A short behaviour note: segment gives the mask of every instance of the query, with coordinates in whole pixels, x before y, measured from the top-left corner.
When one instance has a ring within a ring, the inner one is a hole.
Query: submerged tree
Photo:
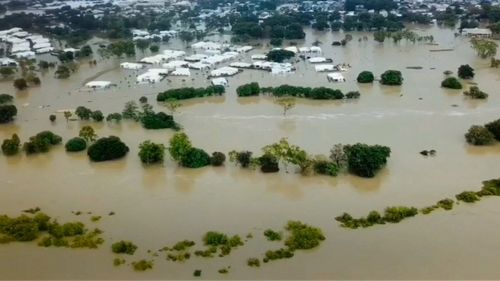
[[[83,126],[79,132],[79,136],[84,139],[88,142],[92,142],[96,140],[97,136],[97,135],[94,130],[91,126]]]
[[[142,163],[147,164],[158,163],[163,162],[165,150],[165,146],[163,144],[159,144],[151,142],[152,141],[147,140],[139,145],[139,152],[138,154],[140,158]]]
[[[6,156],[10,156],[14,155],[18,153],[20,148],[20,140],[17,134],[13,134],[11,138],[12,139],[5,139],[2,144],[1,147],[2,151]]]
[[[482,58],[494,57],[496,55],[497,51],[498,44],[496,42],[484,39],[480,39],[474,38],[472,39],[471,40],[472,48],[476,51],[478,55]]]
[[[283,97],[276,99],[276,103],[282,107],[283,111],[283,116],[286,116],[287,112],[293,108],[294,108],[296,104],[296,100],[294,98],[288,97]]]

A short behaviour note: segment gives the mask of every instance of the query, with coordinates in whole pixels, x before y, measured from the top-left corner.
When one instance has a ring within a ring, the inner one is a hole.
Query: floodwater
[[[0,157],[0,213],[17,215],[24,209],[38,206],[46,213],[63,221],[80,220],[103,229],[106,242],[99,250],[82,250],[41,248],[32,243],[14,243],[0,246],[0,279],[192,279],[193,269],[201,269],[203,279],[494,279],[500,278],[498,259],[500,249],[500,206],[497,198],[485,199],[474,205],[462,204],[448,212],[439,211],[427,216],[418,216],[395,225],[387,225],[358,230],[340,228],[334,217],[345,211],[358,216],[393,205],[426,206],[464,190],[479,189],[482,180],[499,177],[500,145],[473,148],[465,143],[463,135],[470,126],[500,118],[500,70],[489,68],[489,61],[479,59],[464,38],[455,38],[452,30],[433,27],[416,31],[423,34],[433,34],[439,45],[375,43],[369,34],[353,33],[354,39],[344,48],[330,46],[331,42],[343,38],[343,34],[309,31],[305,42],[297,41],[299,45],[310,46],[316,39],[321,41],[324,54],[336,63],[348,63],[353,67],[344,74],[348,82],[339,84],[327,83],[326,74],[315,73],[313,65],[300,61],[295,74],[284,76],[249,70],[228,79],[230,84],[225,96],[184,102],[175,116],[195,145],[209,151],[250,150],[259,155],[261,147],[286,137],[312,154],[327,154],[334,143],[364,143],[388,145],[392,151],[388,164],[374,179],[364,179],[344,174],[337,177],[315,176],[306,177],[293,173],[263,174],[258,171],[244,170],[227,163],[225,167],[190,170],[178,167],[170,158],[161,166],[143,167],[137,155],[139,143],[148,139],[166,144],[173,133],[169,130],[146,131],[136,123],[108,124],[91,123],[99,136],[118,135],[130,148],[130,153],[122,160],[104,163],[90,163],[85,154],[67,154],[61,145],[46,154],[32,156]],[[16,93],[10,81],[0,82],[1,92],[14,94],[19,111],[16,123],[0,126],[0,140],[18,132],[22,141],[42,130],[51,130],[67,139],[77,135],[80,128],[89,123],[78,121],[65,122],[61,112],[53,125],[47,117],[58,110],[74,108],[81,105],[108,113],[121,111],[125,102],[146,95],[157,110],[164,109],[154,101],[157,92],[176,87],[210,85],[204,74],[192,72],[191,78],[170,78],[156,85],[133,85],[133,72],[118,69],[120,61],[100,59],[97,66],[81,65],[79,71],[66,80],[55,80],[51,71],[42,75],[42,86]],[[255,237],[226,257],[209,259],[194,257],[184,263],[168,262],[162,255],[155,259],[155,269],[137,274],[129,266],[113,267],[110,243],[121,239],[133,241],[140,249],[127,262],[152,257],[145,251],[157,249],[183,239],[200,241],[202,234],[211,229],[244,236],[251,232]],[[286,118],[271,98],[236,98],[236,86],[257,80],[263,87],[283,84],[337,87],[344,91],[359,90],[362,98],[354,102],[299,100]],[[250,257],[261,257],[266,250],[280,248],[278,243],[265,241],[262,232],[268,228],[280,229],[290,219],[299,220],[322,228],[327,238],[319,248],[309,251],[298,251],[292,259],[275,261],[257,268],[247,267],[246,260]],[[440,84],[445,70],[456,71],[459,65],[468,63],[476,70],[475,82],[490,95],[487,101],[466,100],[460,91],[441,89]],[[377,75],[388,69],[402,70],[405,80],[403,86],[359,85],[354,81],[361,70],[371,70]],[[91,79],[112,81],[120,86],[111,90],[91,92],[80,90],[84,82]],[[80,210],[104,216],[97,224],[90,222],[89,215],[75,216],[70,212]],[[435,149],[438,156],[425,158],[418,153],[425,149]],[[216,270],[231,265],[230,274],[220,275]],[[454,48],[452,52],[429,52],[436,48]],[[174,41],[161,48],[181,47],[182,43]],[[410,70],[406,66],[422,66],[423,70]],[[358,42],[366,34],[370,40]],[[265,51],[253,50],[249,55]],[[116,216],[106,216],[112,210]]]

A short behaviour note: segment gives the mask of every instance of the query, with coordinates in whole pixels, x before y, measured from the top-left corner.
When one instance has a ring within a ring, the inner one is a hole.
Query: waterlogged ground
[[[346,211],[357,217],[391,205],[426,206],[465,190],[479,190],[482,180],[499,177],[500,145],[481,148],[467,146],[462,135],[471,126],[500,118],[500,70],[489,68],[489,61],[478,59],[464,38],[455,38],[452,31],[445,29],[417,29],[421,34],[433,34],[439,46],[401,43],[398,47],[389,41],[380,46],[371,40],[358,42],[363,33],[357,33],[346,48],[330,46],[331,42],[343,38],[342,34],[308,32],[305,45],[309,46],[318,38],[326,56],[333,58],[335,63],[350,63],[353,69],[344,74],[348,82],[343,84],[327,83],[326,74],[315,74],[313,66],[300,61],[295,74],[287,76],[273,76],[266,72],[248,71],[228,79],[230,84],[225,97],[187,101],[175,116],[195,145],[209,151],[251,150],[258,154],[261,147],[285,137],[313,154],[326,154],[334,144],[359,142],[387,145],[393,150],[388,165],[372,180],[342,174],[335,178],[320,176],[304,177],[293,172],[265,175],[257,171],[242,170],[229,164],[222,168],[182,169],[169,159],[163,166],[143,167],[137,156],[137,145],[146,139],[166,143],[173,133],[169,130],[147,131],[135,123],[124,122],[120,125],[91,123],[99,136],[117,135],[129,145],[131,151],[124,160],[98,164],[90,163],[85,154],[67,154],[62,146],[52,149],[50,153],[33,156],[0,157],[0,213],[18,215],[21,210],[38,206],[46,213],[63,221],[80,220],[103,229],[106,243],[99,250],[79,250],[37,247],[34,243],[13,243],[0,246],[0,279],[191,279],[194,269],[202,269],[202,278],[255,279],[496,279],[500,274],[498,262],[500,227],[500,206],[497,198],[488,198],[474,205],[460,204],[450,211],[437,211],[427,216],[419,216],[394,225],[376,226],[368,229],[350,230],[340,228],[334,217]],[[89,67],[85,62],[69,80],[54,80],[52,72],[42,75],[42,86],[19,92],[14,91],[11,80],[0,82],[0,91],[15,95],[20,115],[14,124],[0,126],[0,140],[18,132],[22,141],[42,130],[51,130],[67,139],[77,135],[80,127],[89,123],[75,121],[66,123],[61,112],[55,124],[50,124],[47,117],[55,111],[82,105],[108,113],[121,111],[125,102],[146,95],[157,110],[163,108],[154,101],[159,91],[182,86],[207,86],[209,82],[204,74],[192,72],[192,78],[172,78],[152,87],[132,85],[135,78],[118,68],[120,61],[100,60],[97,66]],[[201,235],[210,229],[243,236],[250,232],[255,237],[226,257],[209,259],[194,257],[184,263],[168,262],[161,256],[155,260],[154,270],[138,273],[129,266],[112,267],[113,255],[110,250],[111,241],[131,240],[140,247],[133,257],[126,257],[127,263],[151,256],[145,251],[158,249],[184,239],[191,239],[200,244]],[[337,87],[344,91],[359,90],[362,97],[356,101],[301,101],[284,119],[281,109],[269,98],[236,98],[236,86],[253,81],[268,86],[284,84]],[[319,248],[309,251],[297,251],[292,259],[275,261],[257,268],[247,267],[246,260],[250,257],[261,257],[266,250],[279,248],[281,244],[266,241],[262,233],[266,228],[281,229],[290,218],[323,228],[326,239]],[[456,71],[459,65],[467,63],[476,69],[475,83],[490,96],[487,101],[471,101],[464,98],[461,92],[439,88],[445,70]],[[354,79],[361,70],[372,70],[377,75],[388,69],[402,70],[405,79],[403,87],[357,84]],[[108,80],[119,84],[117,88],[108,91],[88,92],[79,90],[87,80]],[[93,215],[104,215],[98,223],[90,223],[90,215],[74,216],[71,211],[92,211]],[[425,149],[435,149],[438,156],[426,158],[417,153]],[[216,271],[231,265],[228,275],[221,275]],[[452,52],[429,52],[438,48],[454,48]],[[173,42],[161,48],[182,47],[181,42]],[[406,66],[422,66],[423,70],[409,70]],[[106,216],[112,210],[116,215]]]

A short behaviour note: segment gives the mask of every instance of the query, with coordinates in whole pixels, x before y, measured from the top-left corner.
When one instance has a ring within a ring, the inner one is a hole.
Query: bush
[[[229,154],[231,163],[232,162],[236,162],[238,164],[243,168],[247,168],[251,165],[252,161],[252,155],[253,153],[249,151],[241,151],[239,152],[235,151],[231,151]]]
[[[495,140],[495,138],[493,134],[486,128],[482,126],[473,125],[475,126],[471,126],[467,133],[465,135],[466,140],[469,144],[476,145],[487,145],[492,144]]]
[[[236,90],[238,97],[257,96],[259,95],[260,91],[260,87],[258,83],[257,82],[253,82],[251,83],[242,85],[238,87],[237,88]]]
[[[23,90],[27,88],[28,86],[27,82],[24,78],[21,78],[14,80],[13,84],[15,88],[19,90]]]
[[[273,46],[281,46],[283,41],[282,38],[271,38],[270,43]]]
[[[493,121],[486,124],[485,125],[486,129],[492,133],[494,135],[495,139],[500,141],[500,119]]]
[[[323,175],[336,176],[337,176],[338,172],[338,168],[336,164],[332,162],[324,160],[315,160],[313,166],[313,170],[314,168],[315,173]]]
[[[220,152],[213,152],[210,161],[212,166],[221,166],[224,164],[226,157],[224,153]]]
[[[290,248],[290,250],[304,249],[311,249],[317,247],[321,241],[325,240],[325,237],[322,232],[321,229],[313,227],[298,221],[289,221],[286,227],[287,230],[291,232],[291,234],[284,243]]]
[[[260,260],[256,258],[249,258],[247,261],[247,265],[251,267],[260,267]]]
[[[133,267],[135,271],[145,271],[153,268],[154,262],[153,264],[153,261],[144,260],[144,259],[139,261],[133,262],[132,263]]]
[[[380,169],[387,163],[387,159],[390,155],[391,151],[389,147],[377,145],[372,146],[360,143],[353,145],[348,145],[344,146],[344,151],[347,157],[348,170],[352,173],[359,176],[364,177],[374,177],[376,172]]]
[[[91,113],[91,117],[94,121],[98,122],[102,122],[104,118],[104,116],[102,112],[98,110],[95,111]]]
[[[17,109],[15,105],[11,105],[7,104],[9,105],[0,105],[0,124],[3,123],[7,123],[13,121],[15,116],[17,115]]]
[[[147,97],[143,96],[142,95],[139,99],[139,102],[142,104],[144,104],[148,102],[148,101]]]
[[[272,229],[268,229],[264,231],[264,236],[268,239],[266,240],[273,241],[281,241],[282,239],[282,234],[279,232],[273,231]]]
[[[360,96],[360,92],[358,91],[351,91],[346,94],[345,93],[345,98],[348,99],[358,99]]]
[[[41,153],[48,152],[51,146],[60,144],[62,141],[61,137],[49,131],[43,131],[34,136],[30,137],[29,141],[23,144],[23,150],[28,154]]]
[[[467,64],[468,65],[461,65],[458,69],[458,77],[462,79],[471,79],[474,77],[475,73],[474,74],[474,69]]]
[[[165,148],[163,144],[159,144],[153,143],[150,141],[145,141],[139,145],[139,152],[138,154],[141,160],[141,162],[147,164],[163,162],[164,158]]]
[[[13,134],[11,138],[12,139],[5,139],[2,144],[1,148],[4,155],[9,156],[11,156],[16,154],[19,152],[20,144],[20,140],[17,134]]]
[[[381,84],[386,85],[402,85],[403,81],[402,73],[400,71],[394,70],[386,70],[381,76]]]
[[[281,248],[281,249],[276,250],[272,251],[266,251],[264,260],[262,261],[267,262],[273,260],[282,259],[291,258],[295,255],[294,254],[293,250]]]
[[[468,203],[472,203],[480,200],[476,192],[469,191],[465,191],[460,193],[455,196],[457,200],[462,201]]]
[[[401,206],[399,207],[389,207],[385,209],[384,215],[383,217],[384,221],[392,223],[396,223],[408,217],[412,217],[418,214],[418,210],[416,208],[412,207],[407,207]]]
[[[52,114],[49,116],[49,120],[52,122],[55,122],[56,120],[56,115]]]
[[[368,71],[363,71],[358,75],[357,80],[357,82],[360,83],[372,83],[374,80],[374,76],[372,72]]]
[[[92,161],[98,162],[111,160],[118,159],[124,157],[128,153],[129,149],[119,138],[114,136],[109,136],[111,137],[106,137],[98,139],[95,143],[89,146],[87,153],[89,157]]]
[[[198,168],[210,165],[211,161],[211,159],[208,153],[207,154],[204,150],[197,148],[190,148],[185,155],[183,155],[180,162],[183,167],[194,168]]]
[[[122,117],[123,116],[119,113],[110,113],[112,114],[108,114],[107,118],[106,116],[106,121],[110,122],[114,120],[114,121],[119,122],[121,121]]]
[[[486,99],[488,96],[488,94],[482,91],[476,86],[472,86],[469,90],[470,91],[464,91],[463,94],[473,99]]]
[[[113,253],[133,255],[135,252],[137,248],[137,246],[131,242],[129,241],[122,241],[124,240],[117,242],[112,244],[112,251]]]
[[[278,159],[274,156],[270,154],[263,154],[259,159],[260,168],[263,173],[271,173],[278,172],[279,170],[279,166]]]
[[[441,84],[441,87],[452,89],[462,89],[462,84],[459,82],[457,78],[453,77],[449,77],[445,79],[444,79]]]
[[[67,141],[67,142],[65,145],[65,147],[66,151],[71,152],[77,152],[82,151],[86,149],[87,145],[86,141],[82,138],[78,137],[76,137]]]

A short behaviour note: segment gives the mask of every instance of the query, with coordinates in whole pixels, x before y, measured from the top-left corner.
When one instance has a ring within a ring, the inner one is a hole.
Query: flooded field
[[[393,205],[422,207],[465,190],[478,190],[483,180],[500,177],[500,145],[473,147],[465,143],[464,134],[472,124],[482,124],[500,118],[500,71],[489,67],[489,61],[478,58],[465,38],[456,37],[450,29],[416,29],[420,34],[433,35],[438,46],[400,42],[398,46],[387,40],[383,45],[373,41],[371,34],[353,33],[354,39],[345,47],[331,47],[331,41],[343,39],[343,34],[308,31],[306,41],[297,44],[308,46],[319,39],[325,57],[332,57],[335,63],[348,63],[353,67],[345,73],[346,83],[328,83],[325,73],[315,73],[313,65],[300,60],[295,74],[280,77],[251,69],[228,79],[230,85],[224,96],[184,102],[175,117],[196,146],[209,151],[251,150],[259,154],[262,147],[284,137],[313,154],[327,154],[334,144],[368,143],[390,146],[392,153],[387,166],[372,180],[343,174],[337,177],[315,176],[306,177],[293,173],[263,174],[259,171],[243,170],[227,162],[225,167],[194,169],[181,168],[169,158],[163,166],[143,167],[137,155],[139,143],[148,139],[166,144],[174,132],[170,130],[145,130],[139,124],[128,122],[117,124],[65,121],[62,113],[57,113],[57,122],[50,124],[48,116],[58,110],[75,108],[80,105],[106,113],[121,112],[125,102],[147,96],[156,110],[165,109],[155,101],[157,92],[184,86],[209,86],[206,74],[192,72],[191,78],[169,78],[156,85],[135,85],[134,72],[119,69],[120,60],[99,60],[97,67],[82,63],[79,71],[66,80],[53,79],[53,71],[41,75],[42,86],[16,92],[11,81],[0,81],[0,92],[15,95],[19,113],[15,123],[0,126],[0,140],[17,133],[23,141],[42,130],[51,130],[66,140],[77,135],[80,128],[91,123],[99,136],[117,135],[131,148],[129,154],[123,160],[92,164],[85,153],[68,155],[60,145],[44,155],[0,157],[0,214],[18,215],[21,210],[38,206],[45,212],[64,221],[82,220],[103,230],[106,243],[97,250],[75,250],[63,248],[42,248],[33,243],[12,243],[0,246],[0,279],[192,279],[193,269],[202,269],[202,279],[495,279],[500,276],[498,264],[500,225],[500,204],[497,198],[486,199],[475,205],[462,204],[448,212],[440,211],[396,224],[351,231],[340,227],[333,217],[345,212],[358,216]],[[153,270],[137,274],[129,266],[113,267],[110,243],[121,239],[133,241],[139,248],[134,257],[126,257],[128,262],[150,257],[146,250],[155,250],[183,239],[200,240],[202,234],[211,229],[243,236],[251,232],[255,237],[226,257],[209,259],[194,257],[184,263],[172,263],[159,256]],[[275,261],[257,268],[247,267],[246,260],[250,257],[261,257],[264,251],[280,247],[265,240],[261,233],[268,228],[280,229],[291,219],[299,220],[322,228],[326,238],[319,248],[309,251],[298,251],[292,259]],[[263,86],[291,85],[335,87],[343,91],[360,90],[361,98],[355,101],[318,101],[302,100],[283,118],[282,109],[270,98],[238,98],[235,92],[236,86],[254,81]],[[461,64],[470,64],[476,71],[474,82],[491,96],[485,101],[472,101],[464,98],[461,91],[440,89],[444,70],[456,71]],[[405,79],[402,87],[356,84],[358,72],[369,69],[377,76],[387,69],[401,70]],[[111,90],[88,92],[80,88],[88,80],[108,80],[119,85]],[[90,222],[90,215],[74,216],[71,211],[89,211],[104,218],[96,223]],[[425,158],[418,153],[425,149],[435,149],[438,156]],[[175,41],[165,45],[161,49],[182,47],[182,43]],[[216,270],[231,265],[230,274],[220,275]],[[453,48],[448,52],[429,52],[437,48]],[[246,54],[262,53],[269,49],[264,47]],[[407,66],[423,66],[421,70],[406,69]],[[357,41],[366,35],[369,41]],[[105,216],[113,210],[116,216]]]

